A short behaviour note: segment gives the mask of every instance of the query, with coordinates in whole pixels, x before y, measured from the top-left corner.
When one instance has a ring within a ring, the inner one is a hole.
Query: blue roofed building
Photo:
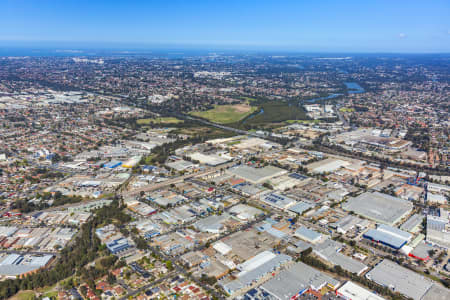
[[[121,165],[123,163],[119,161],[111,161],[109,162],[104,164],[103,167],[106,168],[113,169]]]
[[[403,247],[407,243],[409,242],[412,236],[410,233],[404,231],[397,228],[382,224],[381,224],[375,229],[371,229],[364,233],[362,237],[369,239],[373,241],[378,242],[395,249],[399,249]]]
[[[112,254],[116,254],[125,250],[131,247],[129,244],[128,240],[126,238],[122,237],[122,238],[117,239],[110,242],[106,243],[106,246],[108,249]]]

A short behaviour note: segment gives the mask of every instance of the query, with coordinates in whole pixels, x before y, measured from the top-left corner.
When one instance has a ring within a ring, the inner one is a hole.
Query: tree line
[[[81,275],[83,273],[88,275],[89,271],[82,271],[84,266],[98,257],[98,252],[102,249],[101,242],[95,234],[97,226],[115,221],[121,224],[124,224],[130,221],[131,217],[123,212],[117,199],[108,206],[103,207],[97,210],[93,218],[81,226],[81,234],[75,238],[75,240],[63,249],[57,262],[52,268],[40,270],[23,278],[11,279],[0,282],[0,299],[6,299],[14,295],[21,290],[30,290],[52,285],[77,273]]]

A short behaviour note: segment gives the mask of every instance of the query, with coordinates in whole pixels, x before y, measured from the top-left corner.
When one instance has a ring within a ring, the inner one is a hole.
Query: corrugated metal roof
[[[428,290],[433,284],[430,280],[419,274],[403,267],[389,260],[386,259],[379,263],[376,267],[366,274],[367,278],[381,285],[393,288],[394,290],[414,299],[419,300]]]
[[[300,226],[295,232],[295,234],[299,237],[309,241],[314,241],[320,238],[321,236],[321,234],[313,230],[307,228],[303,226]]]
[[[372,240],[381,242],[387,245],[397,249],[401,248],[404,244],[406,244],[407,240],[398,236],[390,234],[389,233],[374,229],[369,229],[363,236]]]
[[[303,263],[299,262],[284,270],[261,286],[261,288],[278,299],[291,299],[291,297],[297,294],[301,291],[309,288],[318,289],[328,284],[335,286],[339,285],[338,281],[323,273]]]

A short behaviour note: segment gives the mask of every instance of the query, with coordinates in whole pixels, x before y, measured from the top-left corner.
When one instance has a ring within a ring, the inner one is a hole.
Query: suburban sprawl
[[[450,300],[450,134],[450,61],[448,55],[363,56],[238,54],[234,53],[187,53],[183,55],[114,53],[102,56],[81,53],[75,55],[0,57],[0,299],[190,299],[283,300],[292,299]]]

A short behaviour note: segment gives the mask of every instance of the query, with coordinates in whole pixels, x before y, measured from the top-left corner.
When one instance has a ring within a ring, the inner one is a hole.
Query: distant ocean
[[[171,59],[200,56],[216,55],[215,51],[207,49],[200,50],[192,49],[114,49],[92,49],[74,48],[70,49],[66,48],[45,48],[35,47],[37,48],[29,47],[7,47],[0,45],[0,57],[20,57],[27,56],[34,57],[47,56],[45,57],[54,56],[60,57],[71,56],[118,56],[122,57],[127,56],[140,56],[163,57]],[[226,53],[222,52],[221,55]]]

